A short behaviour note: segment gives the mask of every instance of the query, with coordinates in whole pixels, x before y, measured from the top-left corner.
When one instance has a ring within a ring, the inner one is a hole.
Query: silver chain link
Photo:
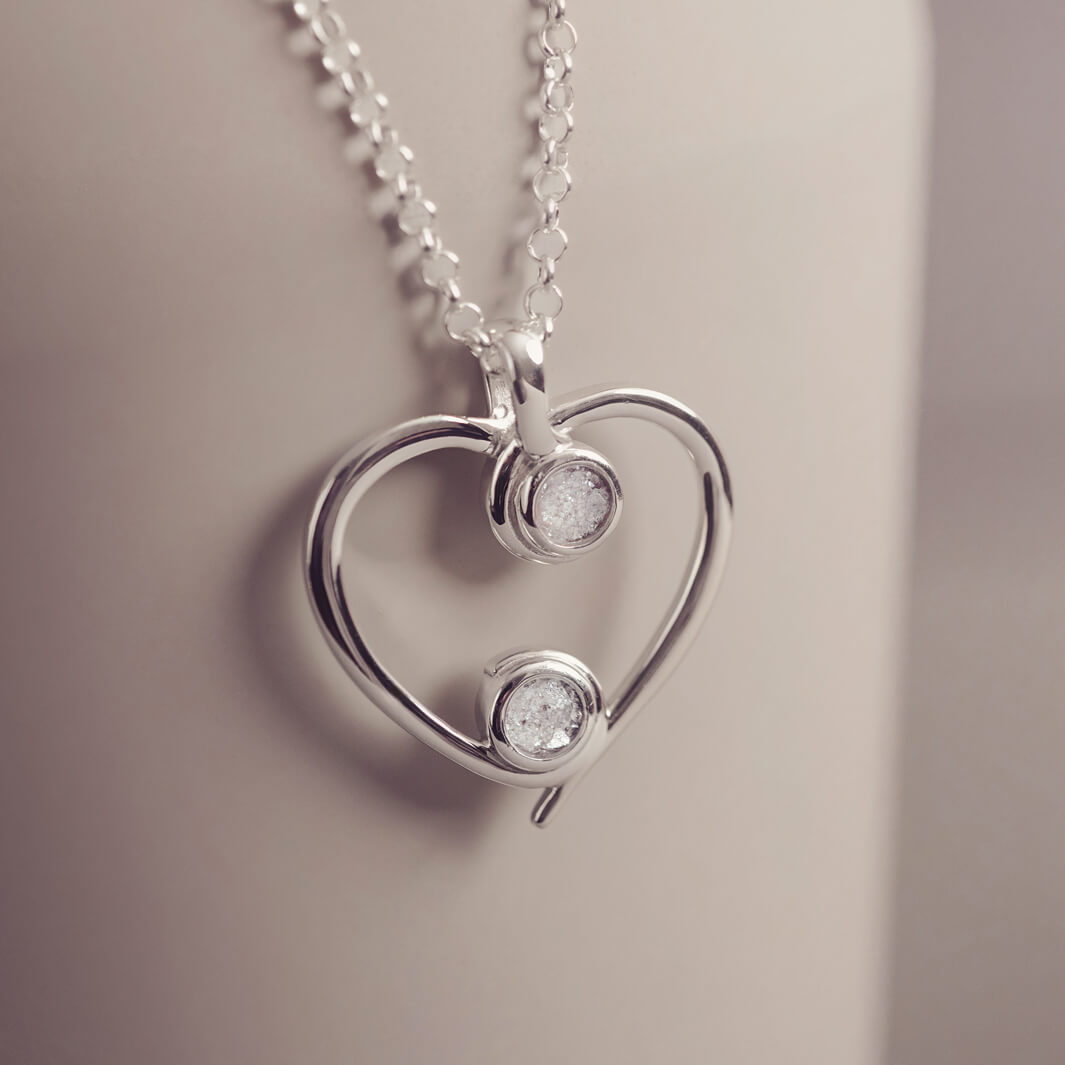
[[[312,51],[340,93],[354,127],[368,140],[374,173],[395,197],[395,222],[401,232],[419,245],[421,280],[440,298],[444,331],[452,340],[465,344],[477,357],[484,357],[492,343],[484,313],[478,305],[464,298],[459,280],[459,258],[444,245],[437,226],[436,209],[413,176],[413,154],[388,120],[388,104],[363,64],[360,47],[349,34],[343,18],[333,9],[331,0],[292,0],[290,8],[309,33]],[[563,306],[563,295],[555,279],[558,263],[569,242],[559,223],[560,206],[571,187],[567,150],[573,127],[572,55],[577,42],[576,31],[566,16],[567,0],[544,0],[544,23],[536,38],[542,58],[537,129],[539,141],[539,167],[532,179],[532,192],[538,206],[537,220],[525,247],[537,266],[537,278],[524,294],[523,309],[530,330],[546,341]]]

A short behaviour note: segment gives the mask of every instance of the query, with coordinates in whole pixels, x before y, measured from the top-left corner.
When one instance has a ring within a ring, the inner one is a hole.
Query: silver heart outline
[[[560,767],[536,771],[518,769],[503,762],[487,741],[478,741],[449,725],[411,694],[381,663],[368,645],[350,609],[340,569],[348,520],[365,492],[383,476],[406,461],[438,449],[458,448],[493,458],[506,439],[509,426],[504,420],[444,415],[422,417],[400,425],[349,450],[332,469],[314,506],[306,544],[305,575],[312,606],[329,645],[349,676],[373,703],[410,734],[471,772],[506,785],[545,788],[532,814],[534,823],[543,827],[559,805],[564,786],[583,775],[660,687],[690,645],[711,606],[722,578],[731,534],[732,492],[725,460],[707,427],[689,407],[663,394],[638,388],[616,388],[570,397],[549,414],[553,425],[561,434],[587,423],[614,418],[638,418],[665,428],[682,444],[697,469],[700,503],[695,542],[683,580],[663,620],[631,669],[606,700],[607,743],[598,746],[588,759],[575,759]]]

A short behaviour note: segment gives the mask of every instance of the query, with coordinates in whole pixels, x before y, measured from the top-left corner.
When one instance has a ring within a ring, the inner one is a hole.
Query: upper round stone
[[[529,677],[512,691],[503,707],[501,721],[503,733],[509,745],[521,754],[531,758],[546,759],[561,753],[573,743],[581,732],[586,716],[585,703],[578,689],[568,680],[555,675]]]
[[[616,505],[614,490],[609,480],[595,467],[586,463],[572,463],[559,466],[547,473],[537,488],[533,504],[533,516],[537,527],[551,543],[565,547],[581,546],[596,540],[608,526]]]

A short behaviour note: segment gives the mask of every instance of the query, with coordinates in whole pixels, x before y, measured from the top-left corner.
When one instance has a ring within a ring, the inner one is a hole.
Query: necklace
[[[388,120],[387,103],[362,62],[361,52],[329,0],[295,0],[287,5],[306,31],[308,43],[369,149],[373,172],[394,198],[394,221],[401,234],[417,244],[422,282],[438,296],[444,332],[478,359],[484,375],[488,412],[484,417],[426,416],[401,424],[350,449],[331,470],[314,506],[306,542],[305,573],[310,599],[325,638],[350,677],[381,710],[419,740],[475,774],[509,785],[543,789],[532,815],[535,825],[545,825],[563,798],[649,700],[693,640],[720,583],[731,530],[731,487],[722,455],[707,428],[693,411],[668,396],[635,387],[584,392],[552,407],[545,385],[545,348],[564,304],[555,272],[569,241],[559,224],[560,206],[571,187],[567,150],[573,128],[572,58],[577,39],[563,0],[544,0],[544,21],[537,38],[541,68],[537,130],[540,165],[531,182],[538,217],[525,245],[538,273],[522,299],[522,315],[512,320],[488,321],[479,307],[462,296],[457,255],[446,249],[437,229],[436,211],[413,176],[413,156]],[[345,587],[341,561],[347,525],[361,498],[375,482],[406,461],[442,448],[459,448],[482,455],[487,463],[485,506],[489,526],[502,547],[523,560],[551,564],[575,560],[596,549],[618,522],[622,507],[622,488],[610,461],[574,436],[584,424],[612,418],[642,419],[660,426],[677,438],[695,467],[699,512],[694,546],[684,578],[655,633],[621,682],[607,695],[592,671],[579,659],[562,651],[525,649],[503,653],[487,663],[476,702],[480,737],[458,731],[414,697],[371,651]]]

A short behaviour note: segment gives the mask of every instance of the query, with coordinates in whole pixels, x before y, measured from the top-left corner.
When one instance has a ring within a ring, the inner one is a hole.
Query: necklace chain
[[[445,247],[438,230],[435,205],[427,199],[413,174],[413,154],[388,120],[387,101],[362,63],[361,50],[329,0],[291,0],[291,10],[310,33],[314,55],[341,94],[353,126],[365,137],[370,148],[373,173],[395,198],[395,221],[401,233],[418,243],[421,281],[438,296],[444,329],[450,339],[465,344],[477,357],[484,357],[493,344],[482,308],[465,298],[459,283],[459,257]],[[536,39],[541,60],[537,124],[539,166],[530,183],[538,215],[525,247],[537,267],[537,276],[523,297],[524,327],[542,340],[548,339],[563,305],[562,293],[555,280],[557,265],[569,242],[559,223],[560,204],[571,188],[567,147],[573,128],[573,91],[570,78],[577,33],[566,15],[566,0],[543,0],[544,20]]]

